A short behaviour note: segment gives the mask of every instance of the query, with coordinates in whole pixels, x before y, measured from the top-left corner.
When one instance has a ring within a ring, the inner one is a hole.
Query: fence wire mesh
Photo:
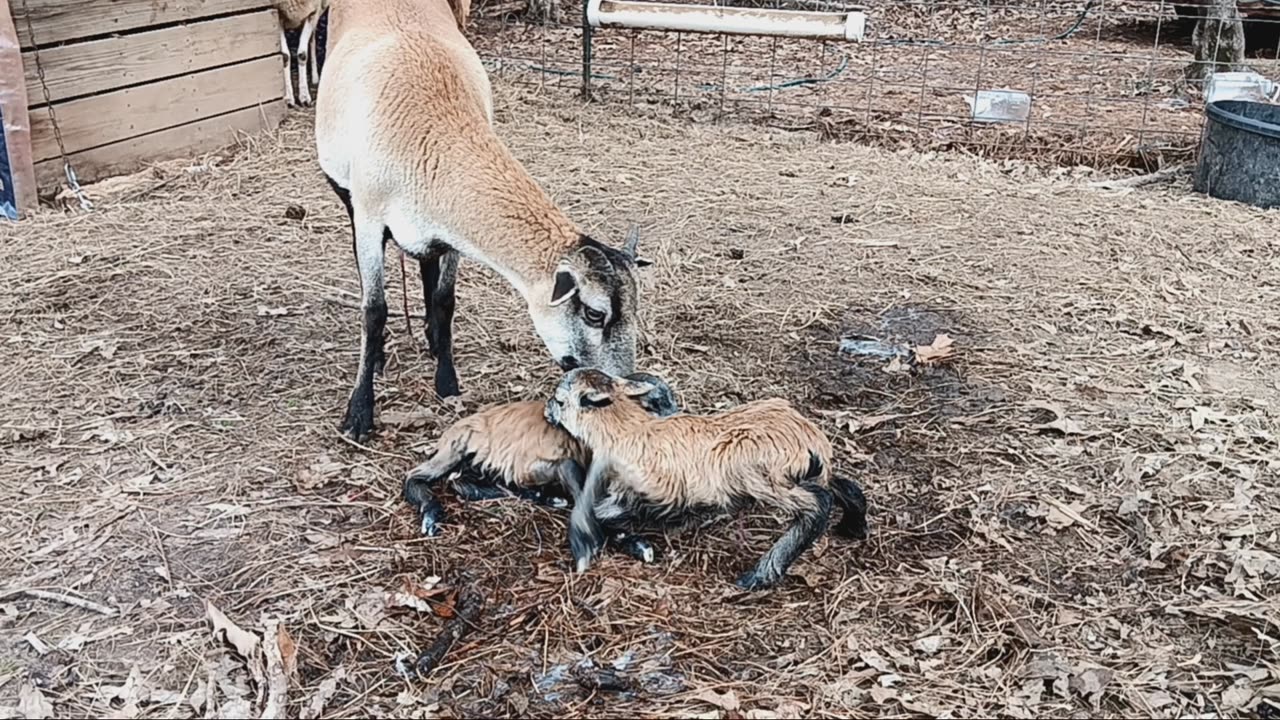
[[[604,28],[592,32],[591,97],[597,101],[668,110],[700,120],[731,118],[759,120],[788,128],[814,128],[829,136],[935,149],[958,149],[998,157],[1029,157],[1065,165],[1156,167],[1190,158],[1197,147],[1203,115],[1203,91],[1187,72],[1193,64],[1192,31],[1201,7],[1158,0],[873,0],[855,5],[834,0],[768,0],[754,6],[831,11],[866,10],[867,36],[861,43]],[[581,4],[567,2],[558,8],[559,22],[528,20],[527,0],[503,0],[479,5],[472,37],[492,73],[511,82],[578,94],[582,88]],[[1280,0],[1247,0],[1239,4],[1248,40],[1245,68],[1274,79],[1280,76]],[[996,89],[1025,93],[1030,108],[1014,122],[987,123],[974,120],[974,106]]]

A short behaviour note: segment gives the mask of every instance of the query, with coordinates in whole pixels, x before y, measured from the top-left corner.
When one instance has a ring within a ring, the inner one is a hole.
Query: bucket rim
[[[1232,111],[1227,107],[1235,107],[1253,105],[1280,108],[1273,104],[1244,100],[1222,100],[1208,104],[1206,113],[1210,119],[1223,124],[1237,129],[1271,138],[1280,140],[1280,123],[1272,123],[1249,118]]]

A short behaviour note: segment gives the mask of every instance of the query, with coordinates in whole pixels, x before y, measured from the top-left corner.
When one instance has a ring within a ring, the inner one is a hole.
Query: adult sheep
[[[452,347],[456,270],[460,254],[491,266],[523,296],[536,331],[555,362],[563,368],[597,367],[622,376],[634,371],[637,295],[634,268],[646,264],[636,257],[637,234],[633,228],[621,251],[588,237],[558,208],[495,134],[490,83],[478,56],[461,31],[470,10],[468,0],[336,0],[330,6],[328,49],[317,105],[316,138],[320,166],[350,215],[362,290],[363,332],[359,369],[341,428],[350,438],[363,439],[373,430],[374,375],[381,371],[387,308],[383,291],[385,242],[391,240],[420,264],[428,313],[427,343],[437,362],[434,387],[441,398],[459,394]]]

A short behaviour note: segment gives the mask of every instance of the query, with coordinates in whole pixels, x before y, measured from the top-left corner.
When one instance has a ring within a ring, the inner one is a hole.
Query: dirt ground
[[[1280,702],[1280,501],[1276,489],[1280,359],[1280,215],[1193,195],[1182,181],[1138,189],[1100,189],[1097,174],[823,142],[811,135],[735,125],[713,127],[533,95],[499,84],[500,133],[583,229],[616,244],[631,220],[644,224],[643,250],[657,262],[643,274],[643,367],[667,376],[690,411],[708,411],[767,396],[786,396],[833,435],[842,470],[862,481],[872,505],[872,537],[863,544],[824,538],[777,591],[744,595],[729,583],[777,537],[777,525],[757,514],[659,540],[663,557],[651,567],[610,555],[581,577],[568,573],[564,513],[510,500],[466,505],[443,492],[452,523],[440,538],[419,538],[399,481],[458,412],[434,398],[420,319],[406,332],[398,263],[390,262],[388,368],[378,385],[381,432],[367,449],[344,442],[335,433],[358,359],[357,283],[345,216],[316,168],[308,114],[299,112],[275,137],[98,189],[92,213],[50,211],[0,231],[0,401],[0,716],[240,717],[287,692],[288,716],[793,717],[1274,717]],[[541,397],[557,378],[514,293],[479,265],[463,263],[456,337],[465,413],[492,402]],[[482,615],[430,676],[410,683],[392,672],[396,654],[422,649],[458,617],[459,593],[470,588],[484,600]],[[409,307],[421,313],[420,285],[409,267]]]

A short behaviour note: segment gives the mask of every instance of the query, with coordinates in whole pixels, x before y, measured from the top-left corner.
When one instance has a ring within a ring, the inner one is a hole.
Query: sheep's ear
[[[578,284],[576,279],[572,273],[566,270],[558,270],[555,276],[555,282],[550,303],[552,307],[558,306],[569,300],[578,290]]]
[[[655,385],[649,382],[627,381],[623,384],[623,393],[633,397],[646,395],[655,389]]]
[[[613,401],[609,394],[601,391],[591,391],[583,395],[580,400],[580,406],[586,408],[600,408],[610,405]]]
[[[633,259],[637,258],[638,245],[640,238],[639,226],[632,224],[629,228],[623,244],[623,252]]]

